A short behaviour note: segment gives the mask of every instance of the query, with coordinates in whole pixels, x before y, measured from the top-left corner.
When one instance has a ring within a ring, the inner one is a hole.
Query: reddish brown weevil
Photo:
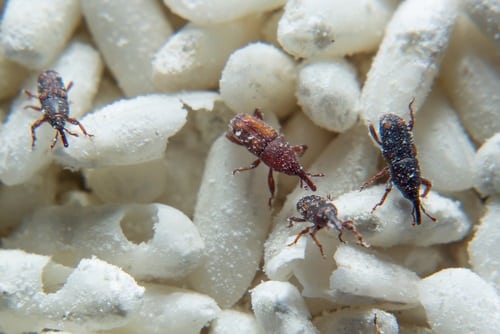
[[[297,202],[296,207],[302,217],[289,217],[288,220],[289,224],[288,227],[292,227],[294,222],[311,222],[313,225],[302,230],[297,236],[293,242],[288,245],[289,246],[296,244],[303,235],[308,234],[310,235],[317,246],[318,246],[323,257],[325,257],[322,245],[316,237],[316,233],[323,228],[327,227],[329,228],[333,227],[339,231],[338,237],[341,242],[345,242],[342,238],[343,230],[346,229],[351,231],[357,238],[360,244],[365,247],[369,247],[364,241],[362,237],[356,229],[353,221],[342,221],[337,218],[337,209],[333,203],[331,196],[323,197],[315,195],[310,195],[304,197]]]
[[[226,137],[233,143],[244,146],[252,153],[258,157],[250,166],[234,169],[233,175],[238,172],[254,169],[263,161],[269,167],[268,184],[271,195],[269,199],[269,207],[274,196],[275,188],[275,184],[272,170],[290,175],[297,175],[300,179],[300,186],[303,187],[303,181],[312,191],[316,191],[316,187],[309,177],[323,176],[323,174],[312,174],[304,171],[303,166],[299,163],[297,158],[303,155],[307,148],[306,145],[291,146],[281,135],[269,125],[263,121],[263,116],[260,110],[256,109],[253,116],[246,114],[237,114],[230,122]]]
[[[412,107],[414,101],[414,97],[409,105],[410,117],[410,121],[407,125],[405,120],[398,116],[393,114],[385,114],[380,120],[379,128],[380,138],[378,137],[372,124],[368,127],[371,135],[381,148],[382,154],[387,165],[375,175],[366,181],[361,187],[361,191],[380,177],[389,176],[384,193],[380,202],[373,207],[372,212],[379,206],[381,206],[392,189],[393,183],[399,189],[403,196],[411,202],[413,207],[412,212],[413,224],[421,225],[421,214],[420,210],[433,221],[437,220],[427,213],[420,200],[420,185],[424,185],[425,189],[422,197],[426,196],[430,190],[432,185],[430,181],[421,177],[419,164],[417,158],[417,150],[414,143],[413,137],[414,111]]]
[[[52,127],[57,130],[56,134],[51,145],[51,150],[56,144],[60,133],[64,147],[68,147],[68,142],[66,137],[64,131],[73,136],[78,137],[78,134],[72,132],[65,128],[66,121],[79,127],[85,136],[93,136],[87,133],[84,127],[75,119],[69,117],[69,111],[68,92],[72,86],[71,81],[66,88],[61,77],[55,70],[46,70],[39,75],[38,80],[38,96],[26,90],[25,93],[29,98],[38,98],[42,107],[34,106],[28,106],[24,107],[40,111],[44,114],[42,118],[38,120],[31,125],[32,149],[34,148],[36,137],[35,132],[36,128],[48,121]]]

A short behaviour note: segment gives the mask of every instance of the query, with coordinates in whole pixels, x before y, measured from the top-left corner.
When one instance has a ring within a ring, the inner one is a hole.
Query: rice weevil
[[[413,106],[415,99],[413,98],[408,106],[410,113],[410,122],[407,124],[404,119],[394,114],[387,114],[382,116],[380,120],[379,127],[380,139],[376,133],[373,124],[370,124],[369,129],[371,135],[381,148],[382,153],[386,166],[362,185],[361,191],[376,180],[385,176],[389,176],[384,193],[381,200],[373,207],[372,212],[379,206],[383,204],[392,188],[393,184],[399,189],[403,196],[411,202],[413,207],[412,212],[413,224],[421,225],[421,214],[420,210],[433,221],[437,220],[427,213],[420,200],[420,196],[425,197],[431,189],[432,183],[421,176],[419,164],[417,158],[417,150],[413,138],[414,113]],[[420,185],[424,185],[425,189],[422,195],[420,195]]]
[[[57,131],[51,145],[52,150],[56,144],[60,133],[64,147],[68,147],[68,142],[66,137],[64,131],[73,136],[78,137],[78,134],[69,131],[65,126],[66,122],[79,126],[84,135],[91,137],[94,135],[89,134],[78,120],[69,117],[69,105],[67,92],[71,89],[73,84],[71,81],[66,88],[61,77],[55,70],[46,70],[41,73],[38,78],[38,96],[25,89],[25,94],[30,98],[38,98],[40,102],[41,106],[26,106],[25,109],[30,108],[43,113],[43,117],[35,122],[31,125],[32,147],[33,150],[36,140],[35,129],[47,121]]]
[[[337,215],[337,209],[333,203],[331,196],[329,194],[326,198],[316,195],[309,195],[300,199],[295,206],[302,217],[289,217],[288,220],[289,224],[288,227],[292,227],[294,222],[309,222],[314,225],[307,227],[300,232],[295,239],[289,246],[296,244],[303,235],[308,234],[310,235],[317,246],[318,246],[323,257],[325,257],[322,245],[316,237],[316,233],[324,227],[333,227],[339,231],[338,239],[342,242],[344,242],[342,235],[344,229],[350,230],[356,237],[361,245],[365,247],[369,247],[369,245],[365,243],[361,235],[355,227],[354,222],[350,220],[346,221],[341,221]]]
[[[316,191],[316,187],[309,177],[314,177],[323,176],[323,174],[312,174],[305,171],[297,158],[303,155],[307,148],[306,145],[291,146],[278,132],[269,125],[263,121],[263,113],[258,109],[256,109],[253,116],[245,113],[236,115],[230,122],[226,137],[233,143],[244,146],[252,153],[259,158],[250,164],[252,165],[235,169],[233,175],[239,172],[253,169],[257,167],[261,161],[269,167],[268,180],[268,184],[271,195],[268,202],[270,207],[275,191],[275,184],[272,170],[290,175],[297,175],[300,179],[300,186],[303,187],[303,181],[312,191]]]

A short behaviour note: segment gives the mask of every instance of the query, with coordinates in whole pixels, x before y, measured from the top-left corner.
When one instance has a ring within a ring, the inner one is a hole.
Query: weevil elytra
[[[65,132],[78,138],[78,134],[69,131],[65,126],[66,122],[79,126],[84,135],[92,137],[93,135],[89,134],[78,120],[69,117],[69,105],[67,92],[71,89],[73,84],[71,81],[66,87],[63,82],[62,78],[55,70],[46,70],[39,75],[38,80],[38,96],[26,90],[25,93],[29,98],[38,98],[40,102],[41,106],[26,106],[25,109],[30,108],[43,113],[43,117],[31,124],[32,150],[34,147],[36,139],[35,130],[41,125],[47,121],[53,128],[57,130],[51,145],[52,150],[56,144],[60,133],[64,147],[68,147],[68,143]]]
[[[297,159],[305,153],[307,146],[303,145],[292,146],[274,129],[269,125],[263,121],[263,116],[261,111],[256,109],[253,116],[248,114],[237,114],[230,122],[226,137],[233,143],[244,146],[252,153],[258,157],[250,166],[234,169],[233,174],[243,171],[250,170],[257,167],[261,161],[269,167],[268,180],[268,184],[271,195],[268,202],[269,207],[274,196],[275,188],[275,184],[272,170],[290,175],[297,175],[300,179],[300,186],[303,187],[303,181],[312,191],[316,191],[316,186],[309,177],[314,177],[323,176],[323,174],[313,174],[306,172]]]
[[[421,176],[419,164],[417,158],[417,150],[413,138],[414,113],[413,106],[415,99],[413,98],[408,106],[410,113],[410,120],[408,124],[400,117],[394,114],[387,114],[382,116],[380,120],[379,127],[380,139],[375,131],[373,124],[370,124],[369,129],[371,135],[380,147],[386,166],[362,185],[361,190],[380,178],[389,176],[384,193],[381,200],[373,207],[372,212],[379,206],[383,204],[392,188],[393,184],[399,189],[403,196],[411,202],[413,207],[412,212],[413,224],[421,225],[421,211],[433,221],[437,220],[427,213],[420,200],[420,196],[424,197],[428,194],[432,186],[431,182]],[[420,195],[420,186],[425,185],[424,193]]]
[[[297,202],[296,207],[302,217],[289,217],[288,220],[289,224],[288,227],[292,227],[294,222],[311,222],[313,225],[302,230],[295,239],[289,246],[296,244],[303,235],[309,234],[320,250],[323,257],[325,257],[322,245],[316,237],[316,233],[320,230],[326,227],[332,227],[338,230],[339,234],[338,237],[341,242],[345,242],[342,237],[344,229],[350,230],[356,237],[361,245],[365,247],[369,247],[369,245],[365,243],[361,235],[356,229],[353,221],[341,221],[337,215],[337,209],[333,203],[331,196],[323,197],[315,195],[310,195],[302,198]]]

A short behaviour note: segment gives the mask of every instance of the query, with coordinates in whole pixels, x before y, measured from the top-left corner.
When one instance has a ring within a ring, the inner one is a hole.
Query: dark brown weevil
[[[323,257],[325,257],[322,245],[316,237],[316,233],[323,228],[327,227],[331,228],[332,227],[339,231],[338,239],[342,242],[344,242],[342,235],[344,229],[350,230],[356,237],[361,245],[365,247],[369,247],[369,245],[365,243],[362,237],[356,229],[353,221],[342,221],[337,218],[337,209],[333,203],[331,196],[323,197],[315,195],[308,195],[299,200],[296,205],[297,210],[302,217],[289,217],[288,220],[289,224],[288,227],[292,227],[294,222],[311,222],[313,225],[302,230],[297,236],[293,242],[288,245],[289,246],[296,244],[303,235],[308,234],[310,235],[317,246],[318,246]]]
[[[381,206],[392,189],[393,183],[399,189],[403,196],[411,202],[413,207],[412,212],[413,224],[421,225],[421,214],[420,210],[433,221],[437,220],[427,213],[420,200],[420,185],[425,185],[425,190],[421,196],[424,197],[428,194],[432,186],[431,182],[420,175],[420,169],[417,157],[417,150],[414,143],[413,137],[414,111],[412,107],[415,99],[413,98],[409,105],[410,117],[410,121],[407,125],[405,120],[398,116],[393,114],[386,114],[380,119],[379,128],[380,140],[375,131],[374,126],[370,123],[369,130],[371,135],[381,148],[382,154],[387,165],[375,175],[369,179],[361,186],[361,191],[376,180],[385,176],[389,176],[384,193],[381,200],[373,207],[372,212],[379,206]]]
[[[68,142],[66,137],[64,131],[73,136],[78,137],[78,134],[72,132],[65,128],[66,122],[79,126],[84,135],[92,137],[93,135],[87,133],[84,127],[75,119],[69,117],[69,111],[68,92],[72,86],[72,81],[65,87],[61,77],[55,70],[46,70],[39,75],[38,80],[38,96],[26,90],[25,93],[29,98],[38,98],[42,107],[34,106],[26,106],[25,109],[29,108],[40,111],[44,114],[42,118],[31,124],[32,150],[34,147],[36,139],[35,132],[36,128],[48,121],[52,127],[57,130],[56,134],[51,145],[52,150],[56,144],[60,133],[64,147],[68,147]]]
[[[323,174],[312,174],[305,171],[297,158],[303,155],[307,148],[306,145],[291,146],[280,134],[269,125],[263,121],[263,116],[260,110],[256,109],[253,116],[244,113],[236,115],[230,122],[226,137],[233,143],[244,146],[258,158],[250,166],[238,168],[233,171],[233,175],[239,172],[253,169],[257,167],[261,161],[269,167],[268,184],[271,195],[268,202],[270,207],[275,191],[275,184],[272,170],[290,175],[297,175],[300,179],[300,186],[303,187],[303,181],[312,191],[316,191],[316,187],[309,177],[323,176]]]

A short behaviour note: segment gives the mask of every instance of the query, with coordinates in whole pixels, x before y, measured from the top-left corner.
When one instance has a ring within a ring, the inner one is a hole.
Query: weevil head
[[[55,117],[50,120],[50,122],[51,126],[55,129],[60,130],[64,129],[66,122],[66,120],[62,117]]]
[[[238,115],[237,115],[230,121],[227,132],[226,133],[226,138],[227,138],[234,143],[235,143],[239,145],[244,145],[245,143],[245,138],[243,135],[242,125],[241,120],[238,119]]]

